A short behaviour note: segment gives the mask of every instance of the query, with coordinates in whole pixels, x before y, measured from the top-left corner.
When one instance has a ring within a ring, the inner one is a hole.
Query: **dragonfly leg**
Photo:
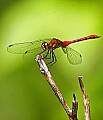
[[[53,51],[51,52],[52,61],[48,63],[47,63],[47,66],[48,64],[51,64],[50,66],[51,66],[58,61],[57,60],[56,57]],[[52,63],[52,64],[51,63]]]
[[[53,53],[52,59],[53,57],[53,61],[51,65],[51,66],[57,62],[56,56],[55,55],[53,51],[52,55]]]
[[[43,51],[40,54],[43,54],[43,56],[45,59],[51,59],[51,55],[50,54],[51,54],[50,50],[47,51],[47,53],[44,53],[46,50]],[[48,55],[50,55],[49,58],[47,58]],[[49,54],[50,51],[50,54]],[[44,54],[43,54],[44,53]]]
[[[44,57],[44,59],[51,59],[51,61],[46,64],[48,65],[49,63],[51,67],[54,63],[58,62],[57,61],[56,57],[53,51],[48,50]],[[40,54],[44,53],[46,50],[45,50],[40,53]]]
[[[43,50],[40,54],[44,53],[46,50]]]
[[[48,50],[45,56],[44,57],[44,58],[49,59],[51,59],[51,52],[52,51]]]

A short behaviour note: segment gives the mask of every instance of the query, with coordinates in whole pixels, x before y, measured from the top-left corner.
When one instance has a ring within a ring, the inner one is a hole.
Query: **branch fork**
[[[44,55],[40,54],[36,56],[36,60],[40,68],[40,71],[44,76],[48,82],[52,89],[55,95],[58,99],[62,105],[67,114],[69,119],[72,120],[78,120],[77,116],[78,104],[78,100],[76,98],[75,94],[73,94],[72,107],[72,109],[69,109],[71,108],[67,105],[66,101],[60,91],[53,79],[44,60],[43,57],[43,56]],[[81,77],[78,77],[79,82],[82,93],[84,106],[85,110],[85,120],[90,120],[90,108],[88,100],[89,100],[84,88],[83,81],[82,83]]]

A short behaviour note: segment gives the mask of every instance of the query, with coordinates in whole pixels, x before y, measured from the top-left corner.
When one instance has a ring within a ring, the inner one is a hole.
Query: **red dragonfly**
[[[35,53],[35,55],[39,54],[43,54],[44,58],[44,59],[51,60],[46,64],[50,64],[52,65],[57,62],[57,59],[55,53],[55,49],[59,48],[61,47],[63,51],[67,56],[67,58],[70,63],[75,65],[76,64],[80,64],[82,61],[82,57],[80,53],[79,53],[75,50],[68,46],[72,43],[79,42],[85,40],[100,38],[100,36],[96,35],[88,35],[90,36],[83,37],[78,39],[66,41],[62,41],[60,40],[55,38],[49,39],[36,40],[32,42],[16,43],[8,46],[7,48],[8,52],[16,54],[22,54],[27,55],[25,54]],[[35,57],[34,55],[33,57]]]

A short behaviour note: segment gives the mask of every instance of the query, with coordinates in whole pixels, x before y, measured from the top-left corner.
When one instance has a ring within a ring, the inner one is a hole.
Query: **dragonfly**
[[[72,40],[69,40],[63,41],[56,38],[49,38],[45,39],[37,40],[30,42],[17,43],[9,45],[7,48],[7,51],[14,54],[24,54],[24,56],[31,53],[33,54],[33,58],[34,57],[39,54],[43,54],[43,58],[46,60],[48,60],[50,61],[46,64],[50,64],[52,65],[57,62],[57,58],[55,52],[56,49],[61,48],[63,52],[63,53],[67,55],[67,58],[70,64],[76,65],[81,63],[82,61],[82,57],[80,53],[73,49],[69,46],[70,44],[86,40],[94,39],[99,38],[101,37],[97,35],[90,35],[88,36],[87,36],[80,38]]]

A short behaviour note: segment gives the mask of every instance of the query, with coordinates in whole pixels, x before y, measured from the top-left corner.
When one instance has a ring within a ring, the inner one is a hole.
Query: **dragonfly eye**
[[[48,43],[47,42],[43,42],[41,46],[43,50],[47,50],[48,48]]]

